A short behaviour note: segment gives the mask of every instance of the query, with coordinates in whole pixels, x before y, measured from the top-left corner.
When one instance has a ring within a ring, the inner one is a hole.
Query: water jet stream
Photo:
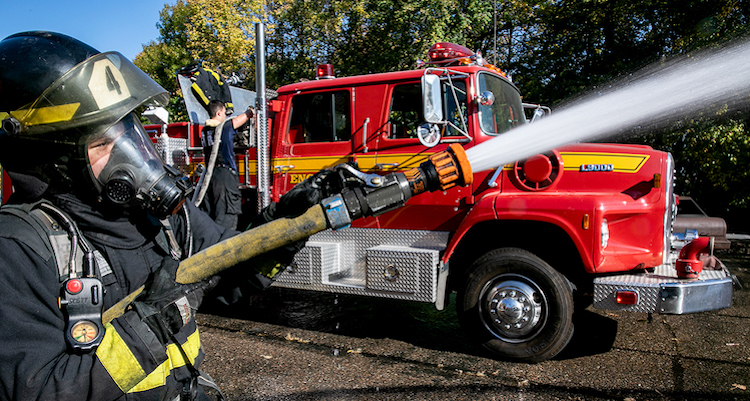
[[[537,122],[517,128],[467,150],[466,154],[473,171],[477,172],[494,168],[575,142],[581,142],[624,134],[639,127],[640,132],[652,131],[685,118],[698,116],[702,113],[716,113],[720,110],[731,110],[750,106],[750,41],[746,40],[716,51],[710,51],[681,58],[662,66],[650,67],[640,72],[637,78],[611,86],[611,90],[594,92],[582,98],[569,107]]]

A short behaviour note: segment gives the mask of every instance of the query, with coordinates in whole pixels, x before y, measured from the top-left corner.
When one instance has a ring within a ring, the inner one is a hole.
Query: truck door
[[[347,89],[338,89],[296,94],[291,97],[291,106],[288,116],[287,128],[283,142],[283,151],[275,153],[272,166],[273,184],[278,196],[285,193],[295,185],[322,169],[350,161],[352,157],[352,111],[351,91]]]
[[[418,127],[424,124],[422,113],[422,91],[420,81],[393,84],[390,86],[387,121],[379,141],[373,144],[376,152],[376,165],[382,172],[402,171],[417,166],[433,154],[446,149],[449,143],[458,142],[465,146],[470,145],[471,139],[450,126],[446,126],[443,135],[443,141],[435,147],[430,148],[421,144],[416,135]],[[382,228],[431,230],[446,231],[454,229],[465,215],[471,195],[471,188],[460,188],[456,187],[444,192],[426,193],[411,199],[405,207],[379,217],[379,221]],[[452,96],[445,102],[447,119],[456,119],[460,115],[467,119],[466,83],[463,79],[455,82],[457,89],[457,103]],[[465,124],[455,124],[460,127]]]

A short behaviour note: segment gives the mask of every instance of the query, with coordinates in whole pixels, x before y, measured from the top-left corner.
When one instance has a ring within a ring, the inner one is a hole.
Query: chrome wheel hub
[[[503,275],[490,282],[483,293],[482,302],[486,324],[490,330],[503,340],[511,342],[525,340],[536,335],[546,316],[547,304],[543,294],[535,283],[522,277],[514,275]]]

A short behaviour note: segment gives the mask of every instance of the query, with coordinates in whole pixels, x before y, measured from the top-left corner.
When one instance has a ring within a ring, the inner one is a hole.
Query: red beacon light
[[[476,53],[465,47],[457,44],[446,42],[438,42],[429,48],[428,55],[430,62],[437,62],[469,57],[473,56]]]
[[[316,73],[316,79],[330,79],[335,78],[332,64],[320,64],[317,66]]]

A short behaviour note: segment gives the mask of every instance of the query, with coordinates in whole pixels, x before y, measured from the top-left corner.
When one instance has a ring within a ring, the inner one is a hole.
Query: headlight
[[[601,230],[601,244],[602,250],[606,249],[606,248],[608,244],[609,236],[609,232],[608,223],[606,219],[602,219]]]
[[[666,162],[666,184],[664,187],[664,196],[665,206],[663,244],[663,264],[668,264],[671,250],[671,243],[672,227],[677,211],[676,197],[674,193],[674,186],[675,166],[673,158],[669,153]]]

